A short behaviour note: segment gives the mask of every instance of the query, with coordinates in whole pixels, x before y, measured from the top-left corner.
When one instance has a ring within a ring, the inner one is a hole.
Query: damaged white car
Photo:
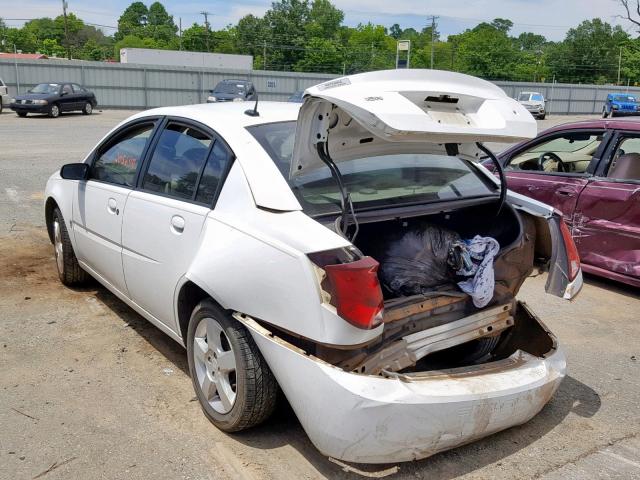
[[[258,424],[273,411],[279,385],[313,443],[326,456],[353,462],[382,463],[423,458],[529,420],[549,401],[565,374],[565,357],[554,336],[527,306],[515,299],[520,287],[534,269],[548,268],[547,292],[569,299],[578,294],[583,280],[575,247],[561,216],[550,207],[511,192],[473,159],[494,156],[481,142],[514,141],[535,136],[537,127],[530,113],[493,84],[468,76],[440,71],[402,70],[367,73],[333,80],[306,90],[303,104],[257,102],[252,108],[236,103],[159,108],[134,115],[111,131],[81,163],[65,165],[46,185],[45,215],[60,278],[67,285],[81,283],[89,274],[168,335],[186,347],[194,388],[206,416],[219,428],[232,433]]]

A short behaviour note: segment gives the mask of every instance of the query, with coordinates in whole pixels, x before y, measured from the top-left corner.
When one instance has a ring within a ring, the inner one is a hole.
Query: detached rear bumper
[[[310,439],[323,454],[346,461],[361,463],[387,463],[421,459],[527,421],[537,414],[551,398],[565,375],[566,365],[564,353],[555,346],[544,358],[518,350],[506,359],[477,367],[388,378],[350,373],[306,354],[291,344],[271,335],[256,322],[244,317],[243,322],[249,329]]]

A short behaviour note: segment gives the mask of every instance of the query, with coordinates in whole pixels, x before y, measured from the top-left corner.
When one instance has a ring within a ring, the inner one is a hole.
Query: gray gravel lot
[[[273,479],[362,478],[323,458],[310,443],[290,409],[285,405],[264,425],[242,434],[224,434],[207,422],[194,398],[184,350],[98,285],[74,291],[57,282],[52,250],[43,228],[42,197],[46,178],[64,163],[79,161],[106,132],[133,112],[117,111],[97,112],[90,117],[67,114],[58,119],[37,117],[22,119],[6,111],[0,117],[0,363],[0,479],[81,479]],[[552,402],[531,422],[466,446],[417,462],[402,464],[393,479],[582,479],[593,478],[640,479],[640,300],[637,290],[587,276],[583,293],[573,303],[543,294],[545,275],[527,279],[520,294],[558,336],[568,355],[569,373]],[[552,117],[539,123],[541,129],[576,117]],[[357,466],[368,473],[384,474],[384,466]]]

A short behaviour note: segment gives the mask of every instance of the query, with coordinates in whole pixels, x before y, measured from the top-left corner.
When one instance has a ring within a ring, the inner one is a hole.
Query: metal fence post
[[[599,90],[597,86],[594,87],[593,104],[592,113],[597,113],[596,106],[598,94]]]
[[[143,80],[144,100],[144,108],[147,109],[148,107],[148,93],[147,74],[147,70],[145,67],[143,70]]]
[[[567,101],[568,104],[567,109],[567,115],[571,113],[571,109],[572,95],[573,90],[570,86],[569,91],[569,95]]]
[[[84,86],[85,86],[85,72],[84,65],[81,65],[81,85]]]

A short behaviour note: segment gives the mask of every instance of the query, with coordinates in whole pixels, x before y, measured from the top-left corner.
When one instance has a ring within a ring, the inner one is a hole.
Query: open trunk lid
[[[318,143],[326,143],[332,160],[336,163],[366,156],[371,154],[410,152],[419,147],[422,152],[443,143],[512,142],[535,137],[537,130],[535,121],[523,106],[507,96],[503,90],[491,83],[471,76],[451,72],[413,69],[371,72],[335,79],[310,88],[305,91],[304,103],[299,112],[291,170],[291,177],[325,166],[317,151]]]

